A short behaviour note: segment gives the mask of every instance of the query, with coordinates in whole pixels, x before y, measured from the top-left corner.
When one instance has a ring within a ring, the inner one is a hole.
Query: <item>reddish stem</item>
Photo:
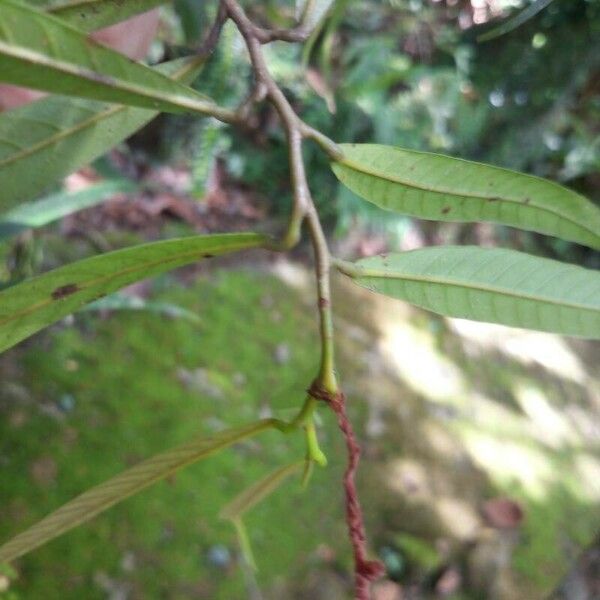
[[[384,568],[381,562],[367,560],[366,538],[362,512],[355,484],[355,476],[360,456],[360,448],[358,444],[350,421],[347,416],[345,398],[344,393],[340,393],[328,398],[330,406],[337,416],[338,424],[346,441],[348,456],[348,464],[344,476],[344,483],[346,502],[346,520],[353,549],[355,566],[355,600],[370,600],[370,583],[379,577],[384,573]]]

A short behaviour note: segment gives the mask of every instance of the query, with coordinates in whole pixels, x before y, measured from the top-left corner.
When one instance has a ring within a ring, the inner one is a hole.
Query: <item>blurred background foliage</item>
[[[340,366],[365,452],[361,483],[373,548],[386,564],[389,579],[377,589],[377,600],[424,598],[535,600],[546,597],[597,529],[600,515],[600,377],[597,345],[532,333],[457,324],[351,289],[338,281],[335,296]],[[316,366],[312,289],[300,263],[253,256],[181,273],[141,285],[72,318],[3,355],[0,366],[0,532],[2,540],[103,478],[200,430],[208,432],[270,414],[288,417]],[[265,48],[270,67],[303,119],[336,140],[392,144],[492,163],[558,180],[600,203],[600,0],[336,0],[306,47],[277,43]],[[339,484],[345,458],[334,420],[326,414],[319,429],[331,468],[318,471],[307,494],[292,484],[256,509],[248,521],[261,571],[253,575],[239,556],[233,530],[217,519],[219,509],[242,487],[280,464],[297,459],[302,445],[275,436],[249,443],[188,470],[19,562],[15,571],[0,566],[0,597],[14,599],[281,599],[340,600],[348,597],[350,564]],[[158,237],[259,227],[276,228],[291,205],[285,140],[272,108],[262,106],[256,129],[241,132],[210,119],[163,115],[107,157],[67,181],[68,191],[86,195],[87,207],[100,201],[104,177],[126,195],[34,232],[1,232],[4,284],[83,256]],[[498,226],[424,223],[378,210],[338,185],[318,148],[304,145],[311,187],[339,253],[372,254],[391,248],[409,249],[428,243],[501,244],[598,268],[599,253],[566,242]],[[244,100],[253,82],[242,42],[230,24],[195,86],[221,103],[233,107]],[[178,0],[163,9],[160,34],[149,54],[152,62],[184,54],[204,37],[216,13],[216,1]],[[247,1],[244,6],[259,24],[292,25],[296,8],[291,0]],[[586,565],[556,597],[571,600]],[[511,26],[524,10],[531,18]]]
[[[479,38],[538,2],[511,0],[414,0],[360,1],[336,0],[329,16],[304,49],[296,45],[274,44],[267,48],[268,61],[276,77],[305,119],[335,140],[389,144],[448,154],[494,164],[558,180],[597,200],[600,157],[600,2],[596,0],[554,0],[514,30],[482,42]],[[193,192],[201,199],[214,162],[220,160],[228,173],[241,180],[268,199],[273,215],[286,214],[290,200],[283,135],[271,110],[264,109],[261,132],[253,137],[209,120],[190,124],[184,119],[169,118],[162,143],[182,161],[190,161]],[[347,233],[355,222],[389,235],[396,244],[411,229],[408,220],[376,210],[339,185],[325,166],[325,157],[312,145],[305,148],[312,186],[320,209],[339,234]],[[243,44],[233,27],[227,26],[222,41],[196,86],[224,104],[233,105],[241,101],[252,82]],[[178,0],[174,5],[185,26],[171,28],[168,39],[175,44],[191,45],[201,38],[216,9],[211,3]],[[571,248],[567,243],[496,228],[494,235],[530,249],[597,265],[597,254]],[[248,11],[260,22],[286,26],[293,22],[294,8],[290,2],[247,3]],[[446,242],[468,235],[462,227],[445,225],[441,234]],[[182,128],[175,138],[171,128]]]

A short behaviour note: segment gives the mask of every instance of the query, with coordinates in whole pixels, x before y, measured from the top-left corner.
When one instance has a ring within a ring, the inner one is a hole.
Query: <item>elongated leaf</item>
[[[304,460],[281,467],[270,473],[243,491],[220,511],[220,518],[233,521],[238,520],[249,510],[277,489],[287,477],[300,469],[304,464]]]
[[[29,4],[33,4],[51,14],[71,24],[82,31],[94,31],[125,20],[131,17],[143,13],[168,2],[171,0],[44,0],[40,2],[27,0]]]
[[[312,31],[324,17],[330,9],[334,0],[296,0],[296,18],[301,21],[308,31]]]
[[[15,0],[1,0],[0,5],[0,81],[55,93],[89,98],[172,112],[190,112],[210,113],[214,106],[209,99],[191,88],[172,80],[158,72],[99,44],[90,37],[58,19],[28,5],[21,4]]]
[[[236,532],[242,556],[246,564],[253,572],[258,570],[247,529],[241,518],[231,520]]]
[[[503,23],[481,35],[477,39],[478,42],[482,42],[491,40],[506,34],[516,29],[534,17],[538,13],[548,6],[553,0],[536,0],[528,5],[515,16],[509,18]]]
[[[0,210],[6,210],[21,201],[29,200],[38,195],[57,180],[89,163],[131,135],[155,117],[158,111],[59,96],[49,96],[25,106],[0,114]],[[201,69],[203,63],[202,59],[180,59],[158,66],[157,71],[183,81],[191,81]]]
[[[600,338],[600,272],[511,250],[465,246],[461,247],[435,247],[361,260],[355,265],[340,264],[340,269],[368,289],[400,299],[443,315],[589,338]]]
[[[115,293],[87,305],[82,309],[85,311],[103,311],[107,310],[114,311],[141,311],[165,315],[174,318],[182,318],[196,324],[201,323],[201,320],[197,314],[178,305],[166,302],[154,301],[135,296],[131,296],[120,293]]]
[[[135,191],[136,187],[133,182],[126,180],[114,180],[100,183],[76,192],[59,192],[35,202],[23,204],[7,213],[0,215],[0,241],[3,241],[27,229],[41,227],[66,216],[95,205],[116,194]]]
[[[258,246],[265,242],[265,237],[257,234],[222,234],[174,239],[140,245],[88,258],[51,271],[4,290],[0,292],[0,351],[7,349],[25,338],[87,304],[134,282],[166,272],[180,266],[217,255]]]
[[[90,520],[102,512],[154,483],[163,479],[192,463],[205,458],[233,444],[272,427],[271,420],[263,420],[242,427],[226,430],[210,437],[201,437],[151,458],[91,489],[74,499],[0,547],[0,563],[11,561],[23,555],[81,524]]]
[[[595,248],[600,249],[600,209],[578,194],[553,182],[504,169],[440,155],[371,144],[358,145],[342,143],[344,158],[331,166],[340,181],[361,197],[385,209],[425,219],[468,222],[489,221],[552,235]]]

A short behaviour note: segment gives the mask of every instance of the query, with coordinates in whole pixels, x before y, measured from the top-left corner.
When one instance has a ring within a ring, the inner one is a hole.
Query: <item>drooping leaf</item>
[[[287,477],[297,471],[304,465],[304,461],[300,461],[281,467],[270,473],[243,491],[220,511],[220,518],[233,521],[238,520],[253,507],[277,489]]]
[[[460,247],[433,247],[397,254],[360,260],[354,265],[340,263],[340,270],[353,278],[360,285],[374,291],[403,300],[443,315],[588,338],[600,338],[600,272],[507,249],[464,246]]]
[[[478,42],[482,42],[491,40],[506,34],[516,29],[531,19],[550,4],[554,0],[535,0],[525,7],[516,15],[509,18],[504,22],[476,38]]]
[[[489,221],[555,236],[595,248],[600,249],[600,209],[580,195],[553,182],[504,169],[440,155],[374,144],[342,144],[343,158],[331,166],[340,181],[358,195],[382,208],[424,219],[465,222]]]
[[[159,314],[174,318],[181,318],[196,324],[201,322],[200,318],[196,313],[175,304],[164,302],[149,300],[136,296],[132,296],[121,293],[115,293],[84,306],[83,310],[88,311],[141,311]]]
[[[266,430],[273,426],[271,421],[267,419],[237,428],[226,430],[209,437],[200,437],[149,459],[80,495],[9,541],[0,547],[0,563],[14,560],[79,525],[90,520],[102,512],[147,487],[175,473],[185,466],[211,455],[242,440]]]
[[[37,1],[27,0],[27,2],[71,24],[82,31],[94,31],[125,20],[135,15],[143,13],[163,4],[169,3],[171,0],[45,0]]]
[[[84,33],[57,18],[15,0],[1,0],[0,5],[0,81],[50,92],[142,107],[171,112],[197,112],[210,115],[214,107],[212,101],[194,90],[140,63],[136,63],[119,53],[101,45]]]
[[[27,337],[87,304],[132,283],[205,258],[261,245],[267,240],[263,235],[249,234],[225,234],[187,237],[144,244],[84,259],[30,279],[0,292],[0,351],[7,349]]]
[[[117,194],[135,191],[136,187],[133,182],[126,180],[113,180],[99,183],[75,192],[69,192],[61,191],[37,201],[23,204],[0,216],[0,241],[3,241],[27,229],[41,227],[66,216],[95,205]]]
[[[253,572],[258,570],[252,547],[246,526],[241,518],[231,520],[236,532],[242,557],[246,564]]]
[[[334,1],[335,0],[296,0],[296,16],[297,20],[301,21],[308,31],[312,31],[319,23],[330,9]]]
[[[158,111],[59,96],[49,96],[25,106],[0,114],[0,210],[6,210],[18,203],[34,198],[59,179],[89,163],[134,133],[157,115]],[[175,60],[161,65],[156,70],[181,81],[191,81],[201,69],[203,62],[201,58]]]

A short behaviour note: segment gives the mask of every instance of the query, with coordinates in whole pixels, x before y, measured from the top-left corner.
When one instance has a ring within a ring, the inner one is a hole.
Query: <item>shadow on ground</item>
[[[373,550],[385,561],[390,579],[377,585],[377,600],[428,598],[534,600],[547,597],[598,528],[600,511],[600,369],[597,344],[464,321],[446,321],[355,287],[338,277],[334,287],[341,376],[364,447],[360,486]],[[200,431],[209,432],[271,414],[289,417],[315,372],[318,356],[311,278],[302,266],[282,261],[272,266],[204,273],[186,288],[165,277],[152,284],[151,297],[198,312],[199,324],[145,312],[83,313],[5,354],[0,365],[0,535],[4,540],[83,490],[147,456],[178,443]],[[339,482],[345,457],[333,417],[323,409],[320,433],[331,466],[317,472],[306,492],[292,481],[255,510],[248,522],[260,570],[256,575],[242,564],[233,530],[217,519],[219,508],[247,484],[275,467],[303,456],[302,440],[268,434],[188,469],[18,562],[9,590],[17,598],[98,598],[349,599],[349,560]]]

